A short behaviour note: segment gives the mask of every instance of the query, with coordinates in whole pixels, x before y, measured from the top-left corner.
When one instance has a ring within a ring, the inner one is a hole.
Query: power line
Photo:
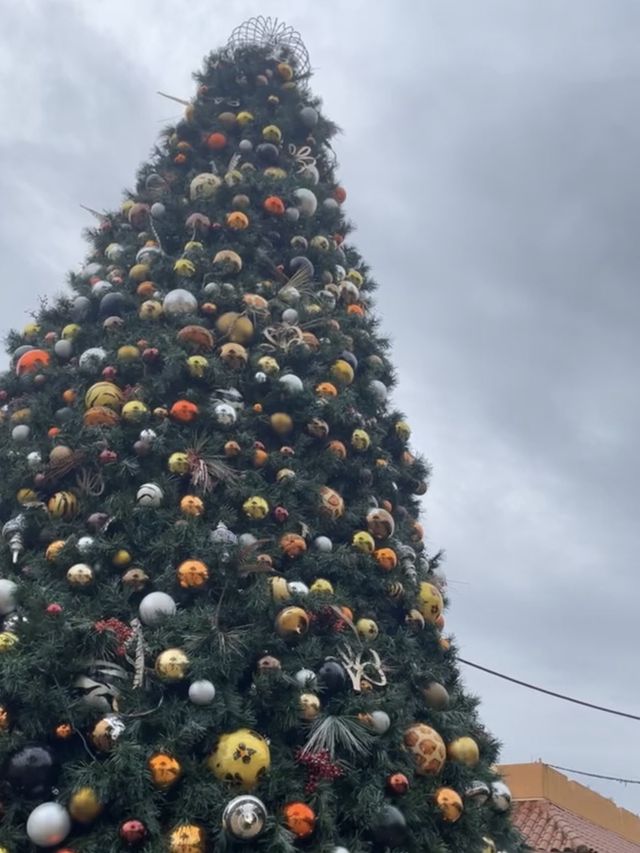
[[[574,774],[602,780],[613,781],[626,784],[640,785],[640,780],[629,779],[593,773],[573,769],[551,764],[547,764],[548,767],[570,773]]]
[[[640,716],[584,701],[553,691],[526,682],[504,674],[461,658],[457,658],[461,663],[507,681],[518,685],[553,697],[559,699],[606,713],[638,721],[640,721]]]

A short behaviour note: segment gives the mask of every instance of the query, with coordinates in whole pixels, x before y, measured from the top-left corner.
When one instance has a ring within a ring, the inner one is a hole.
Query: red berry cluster
[[[305,787],[305,794],[313,794],[317,789],[319,782],[325,780],[334,781],[344,775],[343,769],[335,762],[331,758],[329,751],[325,749],[319,750],[315,752],[306,752],[299,748],[296,753],[296,761],[307,769],[307,781]]]
[[[133,629],[121,621],[113,617],[105,620],[100,620],[93,624],[94,629],[99,633],[103,633],[108,630],[114,634],[118,644],[116,648],[116,653],[122,657],[126,651],[126,644],[133,634]]]
[[[343,632],[348,627],[346,622],[332,606],[322,607],[317,613],[311,615],[311,620],[314,624],[317,630],[326,630],[337,633]]]

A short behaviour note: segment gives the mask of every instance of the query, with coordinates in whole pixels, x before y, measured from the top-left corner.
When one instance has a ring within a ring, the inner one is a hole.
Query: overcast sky
[[[638,638],[640,527],[640,367],[640,169],[640,5],[634,0],[461,0],[310,2],[179,0],[0,0],[3,21],[0,50],[0,325],[21,327],[39,294],[60,292],[68,270],[77,269],[86,252],[80,229],[93,222],[78,205],[113,210],[164,124],[179,114],[157,89],[188,99],[194,92],[191,74],[206,53],[224,43],[233,26],[254,14],[278,15],[300,30],[307,44],[326,113],[345,130],[336,143],[349,214],[358,227],[354,239],[381,284],[377,303],[393,345],[400,382],[395,398],[410,418],[415,446],[431,458],[435,471],[425,510],[431,548],[446,548],[452,606],[447,617],[465,658],[562,692],[639,714]],[[483,698],[482,718],[504,743],[504,762],[544,761],[599,773],[640,778],[637,748],[640,724],[565,704],[465,669],[467,686]],[[640,787],[591,782],[591,786],[640,813]]]

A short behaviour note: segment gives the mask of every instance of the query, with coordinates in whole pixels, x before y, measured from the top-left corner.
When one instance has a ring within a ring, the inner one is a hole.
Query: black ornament
[[[341,663],[337,660],[327,659],[318,670],[317,675],[319,687],[327,694],[332,695],[341,691],[347,686],[347,672]]]
[[[406,821],[404,816],[400,810],[394,806],[390,805],[385,805],[376,819],[371,831],[374,842],[382,847],[389,847],[393,848],[403,844],[406,833]]]
[[[116,293],[108,293],[101,299],[99,307],[99,314],[101,318],[116,316],[121,317],[125,312],[127,305],[125,297],[120,293],[114,292]]]
[[[315,269],[313,264],[307,257],[300,255],[300,256],[293,257],[289,263],[289,268],[292,273],[301,270],[307,272],[310,277],[314,276]]]
[[[279,150],[273,143],[262,143],[256,147],[256,154],[262,163],[269,165],[274,165],[278,163],[279,157]]]
[[[6,779],[13,787],[29,795],[35,796],[48,795],[57,773],[57,768],[52,751],[46,747],[38,746],[27,746],[16,753],[9,759],[6,769]]]

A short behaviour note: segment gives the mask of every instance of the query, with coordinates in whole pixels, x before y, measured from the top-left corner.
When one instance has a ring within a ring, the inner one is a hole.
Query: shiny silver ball
[[[267,380],[267,374],[262,371],[257,371],[254,377],[255,381],[261,384],[265,383]]]
[[[235,409],[231,404],[220,402],[213,407],[213,415],[215,422],[222,426],[232,426],[237,421],[237,414]]]
[[[511,791],[505,783],[501,781],[497,781],[491,784],[491,799],[493,807],[499,812],[506,812],[510,807],[512,799]]]
[[[267,811],[263,802],[253,795],[243,794],[232,799],[225,808],[222,821],[224,830],[235,839],[241,841],[251,840],[259,836],[264,830],[267,819]]]

